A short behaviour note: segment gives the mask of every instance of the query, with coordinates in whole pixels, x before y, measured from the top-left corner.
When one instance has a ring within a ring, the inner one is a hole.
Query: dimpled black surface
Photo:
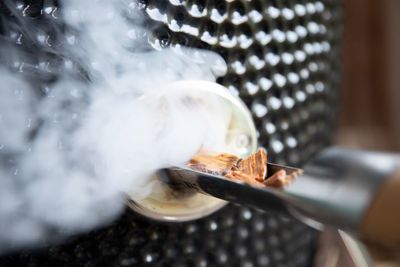
[[[308,0],[270,1],[174,0],[165,1],[139,0],[139,4],[148,19],[148,42],[156,49],[179,44],[213,50],[223,56],[228,64],[228,74],[217,80],[243,99],[251,110],[258,129],[260,144],[268,149],[271,161],[301,166],[330,142],[334,128],[335,102],[339,79],[339,50],[341,9],[339,1],[312,1]],[[314,252],[316,235],[315,231],[292,219],[276,214],[268,214],[233,205],[229,205],[213,215],[196,221],[176,224],[157,223],[142,218],[128,211],[110,226],[75,238],[60,245],[34,251],[23,251],[1,257],[0,266],[236,266],[310,266]],[[15,6],[0,3],[1,20],[0,31],[3,41],[17,48],[22,53],[15,57],[0,57],[10,68],[29,76],[31,81],[41,85],[38,94],[47,94],[46,84],[51,83],[65,65],[71,72],[71,64],[64,64],[65,57],[53,52],[66,41],[55,32],[62,28],[57,3],[53,1],[16,2]],[[27,21],[35,25],[37,32],[22,32],[14,12],[20,12]],[[74,34],[66,31],[65,36]],[[24,58],[24,52],[31,55]]]
[[[217,80],[243,99],[251,110],[258,129],[259,143],[268,150],[271,161],[301,165],[331,140],[334,127],[335,101],[339,78],[339,47],[341,9],[338,1],[311,1],[307,0],[297,1],[231,1],[209,0],[172,0],[168,1],[142,0],[142,5],[149,17],[161,22],[149,39],[155,48],[184,44],[214,50],[224,57],[228,65],[228,74]]]
[[[74,241],[37,252],[23,252],[16,255],[8,256],[1,258],[2,266],[10,266],[14,264],[20,266],[166,266],[309,266],[314,246],[315,232],[310,230],[305,226],[290,219],[272,214],[267,215],[257,211],[230,205],[205,219],[185,223],[169,224],[153,222],[140,218],[128,211],[117,221],[109,227],[79,237]]]

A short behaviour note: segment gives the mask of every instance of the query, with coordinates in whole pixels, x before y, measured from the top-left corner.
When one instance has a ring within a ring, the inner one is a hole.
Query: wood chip
[[[259,149],[257,152],[251,155],[245,159],[241,160],[237,163],[237,166],[238,170],[251,176],[256,180],[260,182],[264,182],[266,175],[267,177],[267,157],[266,153],[264,149]]]
[[[197,155],[192,158],[187,165],[189,167],[196,170],[204,172],[223,176],[227,174],[237,163],[241,159],[233,154],[224,153],[216,156],[204,155]]]
[[[253,186],[262,187],[264,186],[264,184],[256,180],[252,176],[241,171],[237,171],[233,170],[226,174],[225,177],[229,178],[233,180],[240,181],[249,184]]]
[[[267,155],[264,149],[259,149],[257,152],[244,159],[242,159],[232,154],[225,153],[217,155],[196,155],[188,162],[187,166],[192,169],[211,174],[224,176],[230,179],[243,182],[253,186],[262,187],[267,186],[280,188],[289,184],[295,179],[295,175],[287,175],[286,170],[280,170],[276,172],[269,177],[267,177]]]
[[[274,173],[274,174],[264,181],[264,183],[266,186],[277,187],[279,188],[289,184],[289,181],[285,178],[287,177],[286,172],[285,170],[280,170]]]

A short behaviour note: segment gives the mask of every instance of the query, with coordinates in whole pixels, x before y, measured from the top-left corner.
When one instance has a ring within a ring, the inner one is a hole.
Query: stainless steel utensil
[[[272,174],[280,169],[285,169],[288,174],[299,176],[293,184],[283,189],[267,188],[258,188],[223,177],[200,172],[183,167],[177,167],[160,170],[160,179],[176,190],[193,190],[222,199],[267,211],[278,211],[288,213],[310,225],[319,228],[325,225],[333,226],[347,231],[358,236],[367,236],[364,226],[372,205],[379,196],[379,191],[383,189],[390,177],[396,180],[395,174],[400,168],[400,156],[395,154],[351,150],[337,147],[332,147],[322,151],[314,160],[305,166],[304,170],[296,168],[267,163],[268,173]],[[397,229],[391,229],[393,235],[400,241],[400,216],[396,214],[396,208],[400,202],[394,203],[387,203],[388,213],[393,212],[393,220],[399,221]],[[376,225],[372,228],[386,227],[383,225]]]

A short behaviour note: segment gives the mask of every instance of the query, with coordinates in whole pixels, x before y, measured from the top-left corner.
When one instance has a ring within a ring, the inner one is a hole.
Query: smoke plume
[[[221,143],[221,128],[225,120],[200,107],[188,102],[167,85],[174,81],[188,79],[213,80],[224,73],[225,66],[222,58],[210,52],[178,47],[160,50],[149,49],[141,11],[135,1],[115,0],[68,0],[58,11],[58,24],[47,25],[61,42],[56,46],[49,45],[46,52],[62,60],[58,68],[51,69],[45,64],[29,64],[37,52],[34,45],[30,51],[23,51],[8,41],[14,36],[0,42],[1,76],[0,105],[0,253],[17,248],[49,241],[94,228],[110,221],[123,210],[125,192],[130,192],[138,199],[145,197],[152,189],[151,181],[146,178],[158,168],[186,162],[201,146],[218,147]],[[39,42],[44,42],[40,28],[30,25],[27,18],[17,13],[19,6],[7,0],[3,4],[17,16],[17,23],[3,23],[4,32],[18,31]],[[46,73],[57,76],[56,80],[46,81],[43,87],[38,80],[46,80]],[[53,15],[52,11],[44,9],[49,15]]]

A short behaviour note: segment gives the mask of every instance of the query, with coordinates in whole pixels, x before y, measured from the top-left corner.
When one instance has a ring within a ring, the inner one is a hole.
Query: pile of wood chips
[[[295,177],[287,175],[285,170],[279,170],[268,177],[267,170],[267,155],[264,149],[259,149],[257,152],[244,159],[242,159],[234,155],[226,153],[212,156],[210,155],[196,155],[186,164],[191,169],[215,175],[220,175],[230,179],[243,182],[253,186],[262,187],[267,186],[280,188],[291,183],[294,178]]]

